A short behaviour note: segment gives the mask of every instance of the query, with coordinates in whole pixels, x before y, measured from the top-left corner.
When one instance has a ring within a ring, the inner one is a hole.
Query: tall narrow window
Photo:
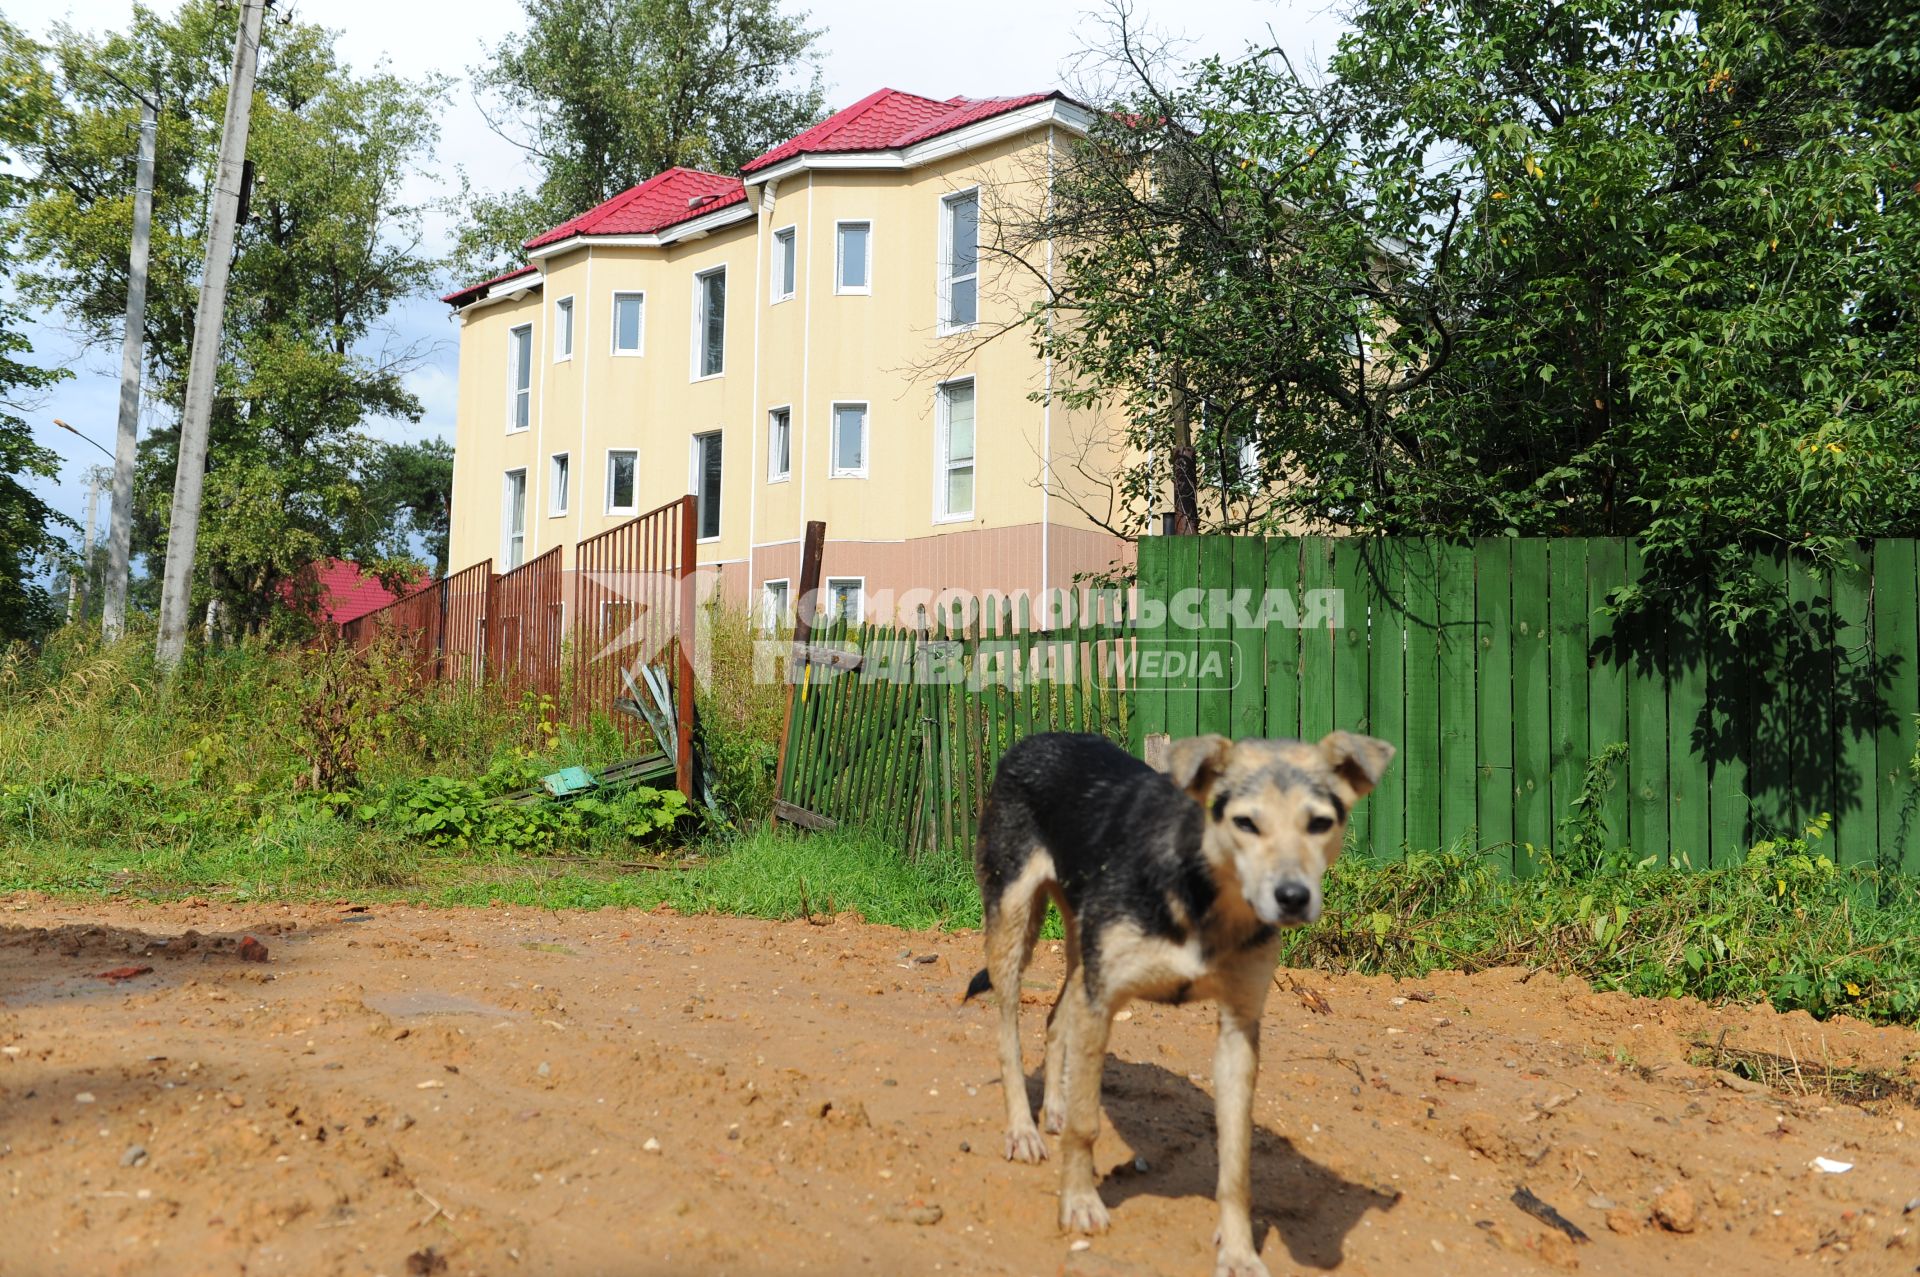
[[[720,535],[722,483],[722,435],[718,431],[694,435],[692,439],[692,488],[696,498],[696,522],[698,539],[714,539]]]
[[[870,259],[871,237],[871,223],[864,221],[836,223],[836,292],[844,294],[864,294],[870,292],[871,263]]]
[[[787,480],[790,476],[791,430],[791,407],[781,407],[770,410],[768,418],[768,472],[767,477],[770,482]]]
[[[827,583],[827,621],[832,622],[841,621],[851,625],[861,623],[864,618],[864,578],[830,578]]]
[[[643,353],[644,339],[644,292],[616,292],[613,296],[613,353],[617,355],[637,355]]]
[[[555,303],[554,326],[554,357],[556,361],[570,359],[573,352],[573,320],[574,300],[571,296],[558,299]]]
[[[502,558],[506,570],[510,571],[518,567],[525,561],[527,474],[525,468],[506,471],[503,508],[503,531]]]
[[[773,294],[771,300],[776,303],[795,296],[797,280],[797,245],[796,228],[789,227],[775,232],[773,244],[772,285]]]
[[[695,378],[720,375],[724,370],[726,271],[722,266],[695,276]]]
[[[831,475],[838,477],[864,477],[867,472],[867,427],[868,411],[866,403],[842,403],[833,405],[833,434],[831,454]]]
[[[975,481],[975,390],[973,381],[969,379],[940,385],[937,392],[936,489],[936,515],[942,519],[970,518],[973,514]]]
[[[610,450],[607,455],[607,494],[606,513],[611,514],[631,514],[637,511],[636,454],[635,450]]]
[[[568,514],[570,499],[570,458],[568,453],[558,453],[550,457],[550,484],[549,511],[550,517]]]
[[[971,191],[946,197],[943,201],[943,226],[944,258],[942,274],[942,311],[940,322],[944,329],[968,328],[976,323],[978,308],[978,192]]]
[[[764,582],[761,603],[761,627],[767,631],[774,631],[787,623],[790,584],[788,579],[772,579]]]
[[[511,329],[509,333],[509,386],[508,433],[525,431],[530,427],[532,359],[532,324],[524,324]]]

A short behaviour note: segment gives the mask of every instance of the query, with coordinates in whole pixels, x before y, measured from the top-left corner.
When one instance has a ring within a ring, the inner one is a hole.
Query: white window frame
[[[528,505],[529,496],[526,466],[508,468],[503,474],[501,541],[500,545],[501,561],[508,572],[527,562],[528,522]],[[521,554],[517,562],[513,557],[512,495],[516,475],[519,480],[521,513],[519,538]]]
[[[506,433],[511,435],[530,431],[533,423],[533,323],[529,321],[510,327],[508,331],[509,347],[507,363],[507,400]],[[524,364],[527,382],[525,389],[516,385],[516,361],[519,336],[525,334],[526,359]],[[526,425],[516,425],[518,401],[523,394],[526,398],[527,416]]]
[[[632,515],[638,513],[639,495],[638,450],[634,448],[608,448],[605,453],[605,514],[610,515]],[[631,455],[633,459],[633,482],[632,503],[624,508],[614,503],[614,460],[615,455]]]
[[[573,488],[570,452],[563,451],[549,455],[549,517],[562,517],[569,513]],[[566,472],[565,490],[556,494],[557,480],[562,465]]]
[[[710,438],[718,441],[722,451],[721,491],[715,493],[715,501],[720,507],[719,514],[724,515],[724,432],[720,429],[692,433],[690,437],[690,463],[689,494],[696,498],[696,543],[709,543],[719,541],[724,527],[716,520],[716,531],[710,535],[701,534],[700,529],[703,522],[700,499],[703,476],[701,457],[703,441]]]
[[[823,583],[822,587],[827,605],[825,618],[829,623],[834,619],[831,607],[835,585],[854,584],[858,590],[856,614],[847,619],[851,625],[860,625],[865,623],[865,576],[860,576],[828,577]]]
[[[706,335],[705,281],[718,274],[725,281],[728,271],[727,265],[723,264],[695,273],[693,277],[690,381],[697,382],[711,380],[724,376],[726,371],[725,343],[728,327],[724,308],[722,314],[722,335],[719,370],[710,374],[703,371],[704,344]]]
[[[937,332],[941,336],[969,332],[978,326],[981,304],[978,229],[981,186],[975,186],[946,193],[940,197],[939,249],[936,287],[938,311]],[[952,288],[955,278],[952,273],[953,251],[951,208],[956,201],[969,197],[973,199],[976,211],[975,260],[973,273],[975,318],[971,323],[959,324],[951,323]]]
[[[935,524],[973,521],[977,509],[979,488],[979,399],[976,376],[968,374],[936,384],[933,519]],[[949,411],[948,390],[962,385],[969,387],[973,393],[974,423],[974,453],[970,465],[974,474],[973,505],[963,512],[946,509],[949,476],[953,467],[948,445]]]
[[[759,621],[762,632],[773,632],[786,623],[792,606],[790,578],[770,578],[763,581],[760,594]],[[780,588],[782,601],[777,614],[772,606],[772,590],[776,585]]]
[[[573,294],[555,299],[552,329],[555,345],[554,362],[566,362],[572,359],[575,342],[574,333],[576,314],[575,299]],[[564,334],[566,344],[564,351],[559,348],[559,341]],[[560,319],[564,312],[565,320]]]
[[[770,304],[777,304],[794,298],[797,292],[799,272],[797,224],[791,224],[774,230],[772,237],[773,259],[770,268]],[[782,291],[783,278],[782,239],[790,246],[794,263],[794,285]]]
[[[771,405],[767,412],[767,459],[768,468],[766,478],[767,483],[787,483],[791,477],[793,426],[792,404]],[[787,467],[776,471],[774,467],[776,454],[773,444],[773,423],[776,414],[785,414],[787,441]]]
[[[830,404],[829,431],[829,479],[850,478],[864,479],[868,477],[871,462],[870,445],[871,401],[835,400]],[[840,409],[858,407],[861,411],[861,435],[860,466],[856,469],[840,468],[838,438]]]
[[[874,270],[874,252],[875,224],[872,218],[848,218],[834,221],[834,291],[835,295],[858,296],[868,296],[872,294]],[[843,283],[843,250],[842,229],[849,226],[865,226],[866,232],[864,286],[848,286]]]
[[[641,357],[645,354],[646,322],[646,290],[622,289],[612,291],[610,298],[610,354],[616,357]],[[619,346],[619,303],[624,298],[637,298],[639,311],[637,337],[637,347],[625,350]]]

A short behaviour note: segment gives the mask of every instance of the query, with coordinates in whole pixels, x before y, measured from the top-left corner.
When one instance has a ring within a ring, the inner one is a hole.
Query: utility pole
[[[110,643],[123,635],[130,570],[130,535],[133,473],[135,464],[142,371],[144,327],[157,135],[157,104],[141,95],[142,106],[118,416],[108,532],[108,560],[102,621],[104,639]]]
[[[216,176],[214,199],[193,338],[166,555],[156,656],[163,670],[177,667],[184,653],[211,413],[220,355],[222,321],[237,215],[259,44],[267,0],[243,0]]]

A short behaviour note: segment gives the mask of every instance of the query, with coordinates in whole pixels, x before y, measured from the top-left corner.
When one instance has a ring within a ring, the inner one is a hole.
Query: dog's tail
[[[962,999],[963,1003],[970,1000],[975,996],[991,990],[992,985],[989,973],[986,968],[981,968],[972,978]]]

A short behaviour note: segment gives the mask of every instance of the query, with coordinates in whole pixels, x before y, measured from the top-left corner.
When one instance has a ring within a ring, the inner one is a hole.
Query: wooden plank
[[[1791,775],[1796,825],[1802,829],[1820,815],[1833,813],[1833,640],[1830,578],[1816,577],[1810,559],[1804,553],[1790,553],[1787,573],[1789,614],[1794,624],[1789,633],[1788,667],[1791,677],[1790,701],[1797,741]],[[1831,842],[1823,842],[1819,850],[1830,855]]]
[[[1694,587],[1672,606],[1668,632],[1668,739],[1669,839],[1672,855],[1688,867],[1703,869],[1711,863],[1710,770],[1707,756],[1701,747],[1711,726],[1707,703],[1706,646],[1703,628],[1706,620],[1705,596],[1702,588]]]
[[[1578,538],[1549,538],[1549,603],[1551,634],[1549,645],[1549,700],[1552,779],[1552,846],[1559,848],[1566,840],[1565,822],[1573,813],[1573,801],[1582,788],[1587,761],[1589,617],[1587,599],[1586,541]]]
[[[1442,844],[1480,846],[1477,828],[1476,720],[1475,567],[1471,547],[1451,542],[1436,545],[1438,595],[1435,637],[1438,651],[1438,735],[1440,766],[1440,840]]]
[[[1225,537],[1198,537],[1200,570],[1199,581],[1203,594],[1201,613],[1205,625],[1196,654],[1202,665],[1195,679],[1197,702],[1196,732],[1232,735],[1231,658],[1234,637],[1230,617],[1223,606],[1233,590],[1233,539]]]
[[[824,816],[783,800],[776,800],[773,804],[772,817],[806,828],[818,831],[832,830],[838,827],[838,822],[831,818]]]
[[[1751,681],[1748,701],[1750,744],[1748,759],[1750,834],[1753,841],[1790,836],[1798,830],[1792,784],[1792,767],[1799,734],[1794,721],[1788,666],[1788,636],[1796,628],[1788,612],[1785,557],[1778,552],[1755,554],[1752,571],[1759,582],[1757,630],[1747,640]]]
[[[1164,646],[1167,628],[1164,605],[1169,592],[1168,579],[1172,569],[1169,554],[1171,538],[1143,537],[1137,542],[1137,565],[1138,589],[1149,608],[1139,633],[1139,647],[1144,652],[1157,652]],[[1134,711],[1130,725],[1130,747],[1136,756],[1141,756],[1146,733],[1169,733],[1166,689],[1158,679],[1144,680],[1138,677],[1141,665],[1136,663],[1130,688]],[[1135,661],[1144,662],[1144,657],[1136,652]]]
[[[1334,662],[1334,727],[1369,735],[1373,730],[1370,700],[1370,684],[1368,559],[1369,539],[1346,536],[1332,540],[1334,588],[1338,591],[1337,616],[1340,623],[1333,634]],[[1347,836],[1348,846],[1365,846],[1371,842],[1372,797],[1353,808]]]
[[[1615,621],[1609,612],[1611,593],[1626,584],[1626,544],[1623,538],[1595,538],[1587,544],[1587,591],[1590,643],[1587,753],[1590,758],[1601,756],[1610,746],[1627,744],[1626,664],[1621,645],[1615,642]],[[1601,800],[1608,849],[1628,846],[1629,770],[1624,759],[1614,767],[1611,785]]]
[[[1708,726],[1705,742],[1709,772],[1710,867],[1721,868],[1742,864],[1751,842],[1750,827],[1748,758],[1751,751],[1750,704],[1752,673],[1747,649],[1725,627],[1709,620],[1706,633]]]
[[[1481,852],[1512,870],[1513,860],[1514,796],[1513,710],[1513,658],[1512,541],[1506,537],[1476,540],[1473,548],[1476,570],[1475,637],[1477,653],[1476,713],[1476,819]]]
[[[1233,643],[1233,685],[1230,693],[1229,734],[1234,739],[1258,737],[1263,730],[1266,667],[1264,630],[1257,625],[1266,579],[1265,563],[1266,543],[1257,537],[1238,537],[1231,539],[1231,587],[1236,601],[1245,599],[1242,613],[1255,623],[1242,626],[1237,615],[1229,615],[1229,633]]]
[[[796,644],[806,644],[812,629],[811,604],[810,595],[818,586],[824,547],[826,526],[824,521],[808,521],[803,538],[799,587],[800,606],[797,612],[793,638]],[[788,672],[790,683],[787,706],[784,712],[779,745],[776,754],[775,793],[783,793],[783,781],[793,753],[789,745],[798,683],[791,668]],[[576,626],[587,622],[587,618],[576,616]],[[585,574],[576,572],[576,579],[582,579]]]
[[[1315,600],[1316,608],[1308,608],[1308,597],[1334,588],[1329,538],[1319,536],[1302,538],[1302,559],[1301,700],[1301,739],[1317,741],[1334,728],[1333,656],[1334,632],[1329,626],[1324,595]]]
[[[1874,647],[1883,701],[1876,740],[1876,808],[1878,825],[1877,860],[1886,870],[1920,871],[1920,806],[1916,803],[1910,766],[1920,742],[1916,741],[1915,707],[1920,705],[1920,554],[1913,539],[1878,540],[1874,550]]]
[[[1184,536],[1168,538],[1168,569],[1159,600],[1167,612],[1160,650],[1165,663],[1159,677],[1165,689],[1166,704],[1164,729],[1176,739],[1194,736],[1198,730],[1198,707],[1196,685],[1190,669],[1203,634],[1192,627],[1191,609],[1173,606],[1181,593],[1199,588],[1200,538]],[[1176,674],[1167,672],[1175,660],[1183,662]]]
[[[1269,616],[1265,647],[1266,677],[1265,706],[1265,735],[1271,738],[1292,739],[1300,736],[1300,652],[1299,605],[1301,541],[1290,537],[1266,541],[1265,575],[1269,590],[1284,591],[1291,605]]]
[[[1636,860],[1651,856],[1665,864],[1670,858],[1667,776],[1666,626],[1664,609],[1654,605],[1615,625],[1615,639],[1623,645],[1627,664],[1626,685],[1628,704],[1628,831]],[[1642,580],[1646,566],[1637,540],[1627,542],[1627,576],[1630,583]]]
[[[1512,585],[1513,647],[1512,652],[1514,805],[1515,875],[1530,876],[1539,870],[1535,853],[1550,846],[1554,838],[1549,690],[1549,558],[1546,540],[1524,539],[1515,541],[1512,551]]]
[[[1442,821],[1443,758],[1440,738],[1439,603],[1439,564],[1437,543],[1430,541],[1410,542],[1404,562],[1405,647],[1404,701],[1407,768],[1406,837],[1412,850],[1437,850],[1448,844]]]
[[[1369,720],[1373,734],[1393,744],[1399,753],[1363,806],[1370,808],[1368,840],[1357,845],[1379,859],[1401,859],[1406,851],[1406,779],[1411,762],[1406,734],[1405,687],[1404,545],[1399,539],[1373,538],[1367,544],[1365,595],[1369,616]]]
[[[795,643],[790,658],[797,664],[809,664],[842,671],[852,671],[860,668],[864,658],[862,653],[812,644]]]
[[[1831,575],[1835,635],[1834,658],[1834,857],[1843,866],[1870,866],[1876,863],[1878,835],[1876,735],[1881,699],[1871,632],[1871,552],[1856,546],[1849,547],[1845,561]],[[1920,708],[1909,701],[1909,712]]]

